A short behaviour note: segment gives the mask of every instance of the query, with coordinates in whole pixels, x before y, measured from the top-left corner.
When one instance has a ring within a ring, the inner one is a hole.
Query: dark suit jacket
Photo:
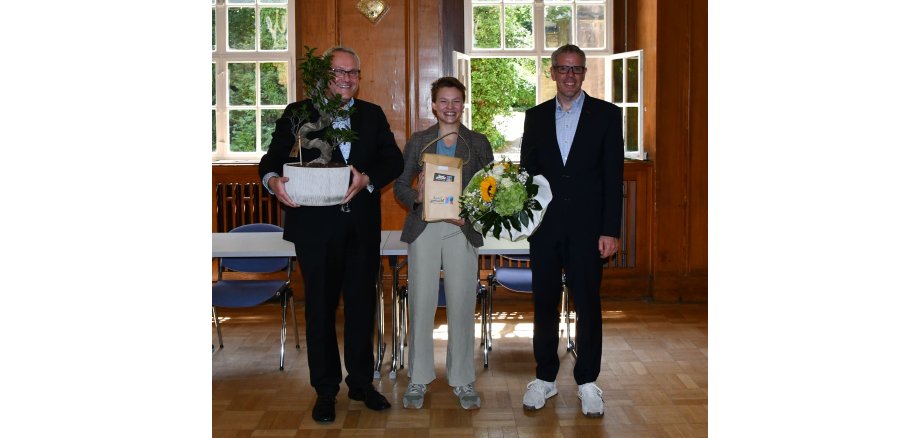
[[[351,217],[355,222],[359,239],[371,243],[380,241],[381,218],[380,195],[382,189],[399,175],[402,169],[402,156],[384,113],[378,105],[355,99],[354,106],[355,110],[351,116],[351,128],[357,132],[358,138],[351,146],[349,161],[358,171],[366,173],[375,188],[372,194],[363,189],[350,201]],[[342,221],[340,206],[334,206],[285,208],[284,239],[297,243],[320,240],[329,237],[323,230]],[[311,109],[311,121],[315,121],[319,116],[312,107],[310,99],[289,104],[277,122],[268,151],[262,158],[259,167],[260,178],[270,171],[283,175],[283,163],[299,160],[288,156],[295,142],[290,115],[295,108],[307,106]],[[320,155],[316,149],[304,150],[304,163]],[[338,148],[334,151],[332,161],[345,162],[341,152]],[[321,132],[310,133],[309,138],[319,137]]]
[[[531,235],[530,240],[547,239],[556,239],[567,236],[583,239],[596,239],[601,235],[619,237],[622,211],[622,181],[624,156],[621,109],[608,102],[591,97],[586,94],[578,124],[567,161],[564,166],[557,140],[555,119],[556,99],[552,99],[530,109],[525,113],[524,132],[522,140],[521,161],[523,167],[533,175],[541,174],[548,179],[553,197],[537,230]]]
[[[419,164],[423,147],[438,137],[438,125],[436,124],[426,129],[412,134],[404,150],[404,168],[402,173],[394,184],[394,192],[398,201],[408,208],[408,213],[405,220],[400,240],[411,244],[424,230],[427,223],[422,218],[423,205],[414,203],[419,191],[412,187],[413,182],[422,168]],[[493,153],[489,141],[483,134],[472,131],[461,124],[458,133],[465,141],[457,139],[456,157],[461,158],[465,163],[462,169],[462,187],[465,188],[475,173],[494,160]],[[462,228],[464,234],[472,245],[477,248],[483,246],[483,239],[480,233],[474,230],[471,223],[466,223]],[[433,144],[423,152],[430,153],[436,153],[437,144]]]

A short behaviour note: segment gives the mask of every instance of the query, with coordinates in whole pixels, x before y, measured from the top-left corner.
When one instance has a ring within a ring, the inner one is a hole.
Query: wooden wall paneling
[[[442,17],[446,12],[442,10],[441,2],[429,2],[412,0],[418,4],[416,42],[417,111],[414,115],[416,120],[413,132],[425,129],[436,123],[436,118],[431,110],[431,103],[430,86],[432,82],[443,76],[452,74],[449,67],[445,69],[445,64],[450,65],[452,56],[445,47],[444,39],[448,33],[456,31],[442,25]],[[452,27],[456,27],[456,16],[449,18]],[[462,0],[459,13],[462,21]],[[453,0],[449,0],[443,3],[449,3]]]
[[[615,53],[637,50],[639,47],[636,36],[637,23],[636,14],[637,0],[614,0],[612,13],[613,21],[613,49]]]
[[[691,52],[694,48],[701,50],[703,46],[694,41],[694,36],[706,32],[706,20],[693,20],[691,3],[686,2],[656,2],[644,1],[640,4],[655,9],[655,53],[653,57],[655,114],[654,118],[655,178],[653,233],[653,296],[658,301],[706,301],[706,258],[695,252],[693,263],[695,271],[691,273],[690,235],[705,223],[708,213],[698,193],[695,197],[696,202],[691,209],[691,189],[695,192],[706,187],[707,176],[699,164],[700,149],[706,147],[705,141],[698,138],[691,142],[691,115],[698,124],[702,115],[697,113],[706,103],[695,102],[699,78],[691,84],[691,57],[699,58],[700,54]]]
[[[406,141],[411,136],[412,132],[416,131],[418,126],[419,96],[420,87],[418,83],[419,73],[419,42],[420,38],[419,21],[419,0],[405,0],[407,4],[406,12],[405,53],[405,94],[406,104],[405,108],[406,116]],[[402,142],[400,146],[404,148],[405,142]]]
[[[651,197],[653,181],[652,174],[652,163],[645,161],[627,161],[624,166],[624,182],[633,184],[634,192],[626,194],[632,199],[627,199],[627,207],[624,211],[624,219],[627,223],[627,235],[621,236],[621,249],[618,262],[605,268],[603,274],[602,293],[606,296],[630,300],[649,299],[651,295],[652,264],[650,239],[652,234],[651,223],[653,208]],[[628,222],[634,222],[635,236],[629,236]],[[629,266],[630,260],[634,260],[634,266]],[[630,210],[635,213],[632,217]],[[631,250],[635,254],[628,254]]]
[[[689,270],[691,276],[708,275],[708,31],[708,4],[706,0],[693,0],[691,4],[690,45],[690,106],[689,111],[690,173],[689,208],[690,213],[689,242]]]
[[[463,0],[441,0],[441,11],[439,21],[442,38],[442,69],[443,75],[451,75],[456,77],[458,73],[452,71],[452,60],[454,50],[466,54],[464,28],[465,30],[465,13]]]
[[[688,224],[687,209],[688,155],[687,114],[685,110],[689,90],[687,53],[689,49],[688,7],[680,2],[670,2],[658,9],[658,34],[657,107],[656,204],[654,233],[656,237],[654,245],[655,259],[653,293],[656,299],[667,301],[681,300],[681,281],[687,271],[687,236]]]
[[[383,108],[395,137],[396,143],[402,147],[406,142],[408,122],[406,89],[407,85],[406,53],[407,13],[405,0],[388,0],[391,9],[374,25],[356,9],[354,0],[339,1],[340,30],[339,35],[340,43],[354,48],[362,58],[362,77],[358,97],[379,105]],[[389,229],[401,229],[404,219],[405,211],[398,203],[393,195],[392,184],[388,184],[381,192],[382,226]]]
[[[648,155],[648,159],[654,162],[657,156],[656,126],[657,104],[657,30],[658,26],[657,17],[657,0],[636,0],[636,37],[634,50],[643,49],[644,107],[644,120],[643,124],[644,142],[644,148]]]
[[[337,14],[338,2],[326,0],[296,0],[296,26],[295,37],[298,42],[296,49],[298,60],[305,56],[304,46],[317,47],[317,52],[321,53],[331,46],[338,44],[338,38],[337,34],[338,26]],[[298,100],[306,98],[306,92],[300,79],[301,75],[298,67],[296,74],[297,80],[297,92]]]
[[[626,28],[624,30],[625,36],[625,40],[623,44],[625,47],[625,51],[637,50],[639,48],[637,36],[637,26],[638,22],[635,18],[637,14],[637,5],[639,0],[620,0],[625,2],[625,9],[624,13],[633,18],[625,20],[625,24]]]
[[[339,22],[338,42],[356,50],[361,59],[361,79],[358,97],[381,106],[386,115],[399,145],[405,144],[407,130],[406,91],[406,21],[405,0],[388,0],[391,9],[374,25],[357,10],[354,0],[340,0],[338,16]]]

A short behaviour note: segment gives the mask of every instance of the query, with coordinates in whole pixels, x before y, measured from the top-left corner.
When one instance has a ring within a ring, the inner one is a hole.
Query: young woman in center
[[[447,379],[463,410],[480,408],[480,397],[474,386],[475,377],[474,354],[474,313],[479,276],[478,250],[483,244],[483,237],[462,219],[426,222],[422,219],[424,179],[420,162],[422,153],[434,153],[460,158],[462,162],[462,186],[466,187],[473,175],[494,159],[490,143],[485,136],[462,125],[466,87],[454,77],[441,77],[431,84],[432,111],[437,119],[437,124],[412,134],[403,151],[404,170],[393,186],[397,200],[408,208],[401,239],[409,244],[408,256],[409,276],[408,310],[409,314],[409,385],[403,397],[403,407],[421,409],[429,385],[435,378],[433,343],[434,317],[438,302],[439,280],[443,273],[448,322]],[[413,180],[417,180],[417,187],[412,187]]]

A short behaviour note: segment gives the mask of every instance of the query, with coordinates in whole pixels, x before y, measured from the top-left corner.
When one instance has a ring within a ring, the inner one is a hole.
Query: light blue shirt
[[[563,108],[557,97],[556,102],[556,109],[555,116],[557,139],[564,166],[567,161],[568,156],[570,152],[573,140],[579,120],[584,100],[585,93],[582,91],[572,104],[571,108],[567,112]]]
[[[456,147],[456,143],[450,147],[447,146],[443,139],[439,139],[437,143],[437,148],[436,152],[438,155],[442,155],[451,157],[455,157]]]

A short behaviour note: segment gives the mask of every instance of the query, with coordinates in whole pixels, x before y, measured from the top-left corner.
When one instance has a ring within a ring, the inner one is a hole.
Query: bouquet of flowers
[[[544,209],[553,198],[547,180],[541,175],[531,176],[518,165],[504,158],[502,161],[492,163],[477,172],[464,190],[460,200],[460,216],[472,224],[474,228],[485,237],[491,232],[494,237],[517,241],[530,235],[540,223]]]

